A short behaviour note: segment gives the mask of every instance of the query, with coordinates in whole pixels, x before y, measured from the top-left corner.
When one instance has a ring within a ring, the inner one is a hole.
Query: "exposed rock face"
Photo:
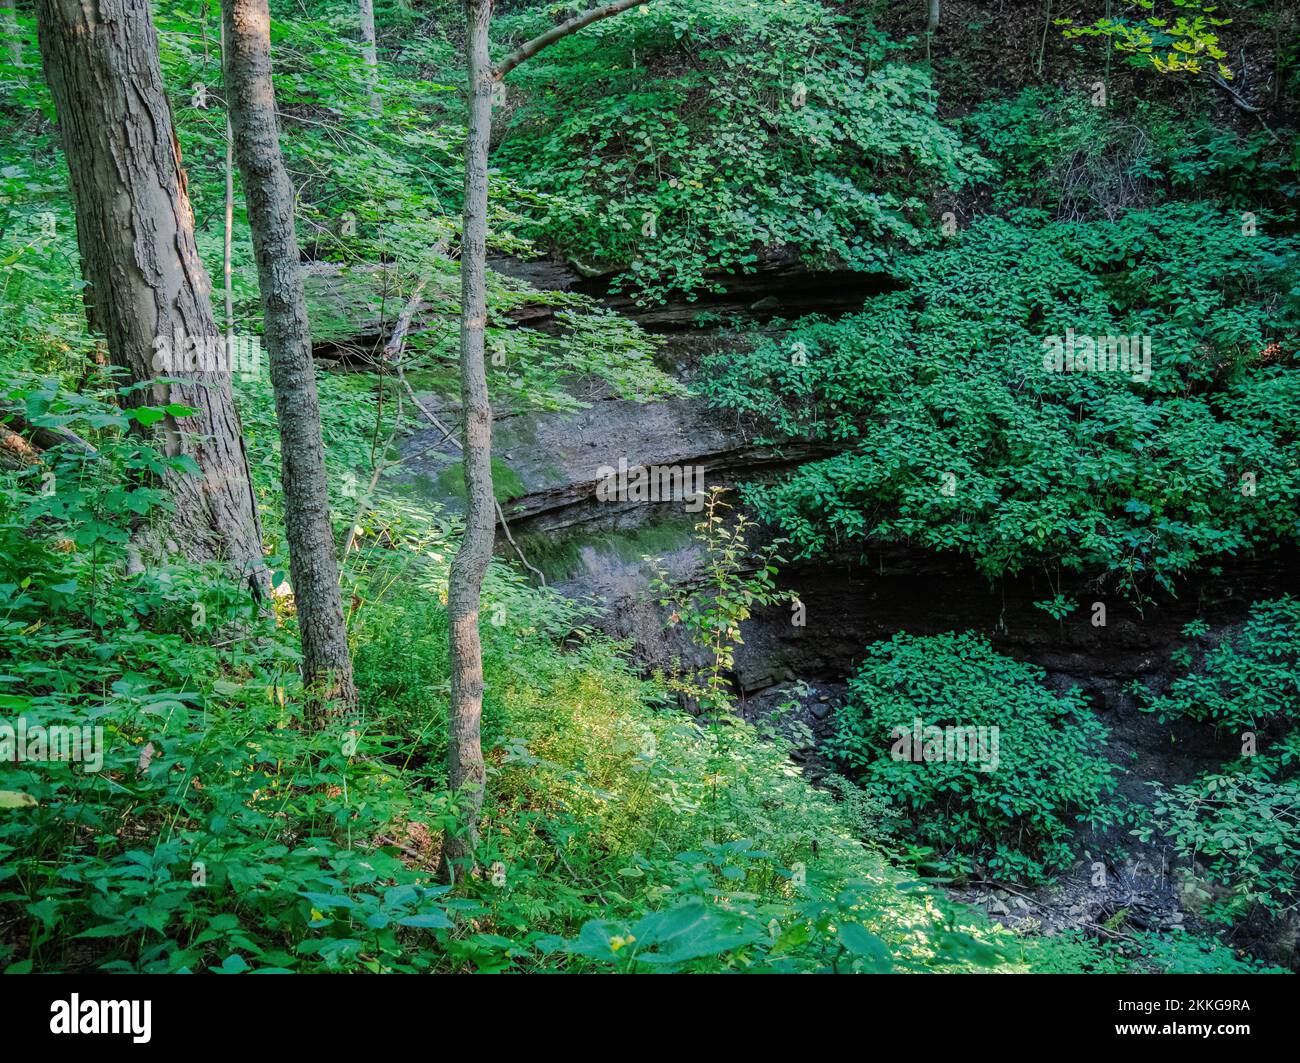
[[[674,398],[645,405],[604,395],[585,410],[569,413],[531,413],[499,417],[494,422],[494,455],[519,481],[503,505],[508,518],[531,531],[554,531],[588,524],[598,529],[617,525],[630,514],[637,525],[647,518],[644,505],[634,501],[600,501],[595,495],[605,469],[618,468],[621,459],[631,470],[640,467],[701,469],[706,486],[729,485],[777,473],[824,451],[808,446],[791,447],[780,454],[753,445],[699,398]],[[456,451],[442,449],[408,462],[414,475],[438,476]],[[405,445],[409,453],[422,453],[442,434],[431,429],[414,434]],[[438,414],[452,420],[457,416],[454,407],[445,406]]]
[[[615,291],[616,273],[585,276],[570,267],[550,261],[525,262],[511,258],[498,258],[491,263],[496,271],[542,287],[588,294],[647,328],[661,333],[692,329],[703,319],[765,322],[775,318],[791,319],[814,313],[830,316],[862,309],[864,299],[901,288],[901,284],[888,273],[865,273],[845,270],[807,271],[789,251],[766,256],[751,273],[716,277],[719,290],[702,292],[692,301],[673,302],[651,307],[640,306],[630,297]]]

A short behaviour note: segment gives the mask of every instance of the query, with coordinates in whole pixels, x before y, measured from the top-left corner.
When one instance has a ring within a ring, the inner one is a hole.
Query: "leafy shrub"
[[[816,0],[771,4],[742,0],[691,0],[652,6],[573,36],[512,73],[510,93],[519,95],[495,157],[508,177],[546,193],[545,210],[525,229],[593,268],[627,270],[622,283],[647,301],[709,287],[711,273],[751,269],[764,249],[789,248],[809,262],[868,269],[880,264],[885,241],[925,242],[928,223],[918,181],[958,187],[983,165],[937,117],[937,97],[926,70],[887,60],[890,46],[881,36]],[[500,32],[531,36],[549,22],[536,10],[498,19]]]
[[[905,834],[936,851],[932,864],[969,875],[980,867],[990,877],[1039,882],[1071,862],[1071,840],[1077,823],[1110,824],[1119,818],[1112,767],[1101,753],[1108,734],[1077,693],[1055,694],[1042,686],[1043,671],[995,653],[984,639],[970,634],[915,637],[902,633],[872,646],[849,685],[849,701],[837,711],[827,750],[858,778],[863,787],[900,809],[911,823]],[[917,720],[921,727],[985,727],[998,729],[979,749],[984,761],[977,764],[973,748],[959,760],[925,735],[924,746],[911,743]]]
[[[8,392],[37,423],[70,427],[92,438],[97,451],[55,447],[32,465],[0,472],[0,715],[7,722],[103,727],[103,765],[5,759],[0,768],[0,967],[7,970],[306,971],[553,970],[600,963],[562,945],[580,934],[597,897],[606,918],[657,930],[671,961],[686,963],[670,932],[682,909],[707,907],[709,927],[745,923],[745,934],[695,951],[691,967],[796,969],[890,963],[928,969],[1006,966],[988,944],[998,933],[923,892],[903,891],[883,859],[860,845],[828,796],[813,790],[778,747],[742,726],[710,731],[661,706],[667,692],[637,677],[612,645],[589,634],[577,607],[494,565],[485,590],[486,741],[492,778],[482,824],[483,875],[448,888],[432,879],[439,840],[456,818],[445,788],[445,598],[451,529],[433,514],[384,507],[382,535],[368,537],[347,568],[362,711],[345,725],[318,732],[301,727],[292,615],[265,617],[217,569],[177,563],[126,576],[124,544],[133,519],[166,520],[167,501],[147,480],[165,461],[127,430],[134,414],[39,384]]]
[[[734,701],[730,678],[733,673],[735,648],[743,643],[740,625],[749,618],[754,605],[772,606],[787,597],[775,588],[778,541],[752,551],[745,539],[755,525],[742,512],[729,519],[725,513],[733,507],[723,501],[724,488],[714,487],[704,497],[703,517],[695,526],[693,538],[700,548],[703,583],[699,586],[676,584],[659,559],[652,559],[656,569],[649,588],[662,596],[658,604],[670,610],[669,627],[681,627],[705,659],[702,669],[683,675],[680,659],[676,664],[678,674],[670,678],[669,687],[706,713],[714,714],[732,709]]]
[[[1238,217],[1180,205],[1126,216],[1118,222],[1050,223],[1032,212],[983,221],[942,250],[919,255],[898,269],[910,288],[872,300],[862,313],[831,322],[807,321],[744,352],[729,351],[710,360],[708,391],[715,403],[751,415],[773,440],[811,439],[840,449],[834,456],[805,464],[778,484],[747,489],[748,507],[783,530],[802,557],[844,546],[901,542],[968,555],[989,576],[1040,567],[1105,573],[1135,597],[1153,581],[1168,588],[1181,571],[1297,532],[1294,510],[1300,494],[1300,375],[1294,367],[1294,336],[1273,340],[1272,318],[1287,305],[1293,241],[1242,235]],[[1150,335],[1152,375],[1144,385],[1119,372],[1047,372],[1044,365],[1044,338],[1065,336],[1068,328],[1086,336]]]
[[[1293,909],[1300,890],[1300,781],[1273,781],[1260,772],[1210,773],[1188,784],[1166,789],[1155,783],[1156,795],[1151,822],[1136,832],[1145,842],[1158,831],[1172,839],[1176,852],[1204,868],[1209,881],[1221,890],[1209,899],[1205,913],[1213,920],[1229,923],[1258,905],[1275,915]]]
[[[1173,681],[1166,692],[1150,699],[1146,708],[1161,719],[1183,718],[1212,723],[1235,732],[1256,731],[1270,724],[1294,727],[1300,723],[1300,600],[1288,597],[1253,604],[1243,627],[1202,652],[1199,666]]]
[[[1201,876],[1210,888],[1203,890],[1207,917],[1228,924],[1258,908],[1276,916],[1294,908],[1300,884],[1300,781],[1294,775],[1300,756],[1300,600],[1284,597],[1254,604],[1243,624],[1213,645],[1189,647],[1177,656],[1190,669],[1145,706],[1160,719],[1185,718],[1208,723],[1254,738],[1250,750],[1218,772],[1206,773],[1190,783],[1165,788],[1157,783],[1151,821],[1135,831],[1144,841],[1162,833],[1192,865],[1193,882]],[[1202,641],[1205,629],[1191,624],[1185,633]]]

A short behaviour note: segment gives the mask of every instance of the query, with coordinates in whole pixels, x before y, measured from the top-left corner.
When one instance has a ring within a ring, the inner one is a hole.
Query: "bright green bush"
[[[489,750],[490,796],[481,822],[482,875],[447,888],[432,877],[438,847],[456,812],[445,790],[446,580],[455,529],[406,507],[383,508],[384,536],[368,538],[346,568],[361,706],[359,717],[318,733],[301,727],[293,616],[259,617],[244,591],[213,570],[178,563],[129,578],[123,571],[125,532],[133,517],[164,521],[168,505],[157,489],[126,479],[162,469],[163,459],[125,429],[151,411],[122,412],[87,397],[60,397],[52,387],[27,385],[10,393],[39,422],[69,426],[94,440],[96,455],[58,447],[41,464],[0,473],[0,718],[104,728],[100,771],[75,762],[0,762],[0,969],[146,971],[379,971],[579,969],[604,963],[590,948],[593,899],[605,918],[656,930],[661,969],[962,969],[1010,966],[992,946],[1003,935],[923,891],[904,891],[883,858],[862,846],[830,798],[812,788],[778,747],[744,726],[708,730],[664,705],[666,691],[637,677],[615,646],[588,633],[576,606],[494,566],[485,591],[485,744]],[[674,935],[683,912],[705,913],[687,942]]]
[[[834,714],[834,731],[825,748],[869,791],[887,800],[907,817],[910,826],[899,837],[934,852],[927,862],[949,871],[1015,881],[1041,881],[1069,864],[1074,855],[1070,842],[1080,821],[1102,826],[1119,820],[1112,766],[1102,754],[1108,734],[1077,693],[1056,694],[1044,687],[1042,670],[997,654],[982,638],[969,634],[916,637],[902,633],[868,648],[865,659],[850,682],[848,702]],[[935,745],[922,729],[923,743],[911,741],[919,726],[997,728],[959,759],[953,757],[966,747]]]

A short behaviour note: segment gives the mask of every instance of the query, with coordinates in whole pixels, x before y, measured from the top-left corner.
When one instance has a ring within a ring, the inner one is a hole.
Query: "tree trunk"
[[[926,32],[932,36],[937,30],[940,23],[940,0],[928,0],[928,11]]]
[[[56,107],[69,174],[92,326],[105,332],[112,363],[124,369],[131,384],[165,375],[179,381],[153,384],[149,392],[133,400],[160,406],[179,402],[198,411],[188,418],[165,417],[156,428],[166,454],[192,458],[203,475],[170,474],[166,480],[177,509],[164,536],[192,560],[221,559],[260,596],[266,582],[259,521],[231,381],[211,307],[209,277],[197,253],[184,173],[163,81],[148,0],[37,0],[38,28],[46,75]]]
[[[339,574],[329,506],[319,403],[294,220],[294,196],[280,152],[270,57],[270,18],[267,0],[226,0],[223,13],[225,37],[224,77],[236,155],[244,189],[258,271],[269,365],[281,440],[281,471],[291,578],[302,643],[302,672],[312,714],[338,714],[356,698],[339,586]]]
[[[358,0],[358,10],[362,43],[363,59],[365,63],[371,110],[376,114],[380,114],[381,102],[377,87],[377,43],[373,0]]]
[[[16,0],[0,0],[0,33],[8,38],[7,46],[10,62],[16,67],[22,67],[22,43],[18,36],[19,31],[16,19]]]
[[[465,153],[466,173],[461,258],[462,296],[460,368],[463,415],[463,465],[467,490],[466,533],[451,568],[448,593],[451,691],[448,759],[451,788],[461,796],[463,836],[446,838],[443,853],[444,866],[472,860],[477,840],[477,821],[483,798],[486,771],[479,737],[484,685],[481,646],[478,625],[482,584],[492,553],[495,529],[495,498],[491,476],[491,415],[484,359],[486,312],[486,238],[488,187],[487,163],[491,124],[491,95],[494,82],[489,55],[490,0],[466,0],[468,43],[469,121]]]

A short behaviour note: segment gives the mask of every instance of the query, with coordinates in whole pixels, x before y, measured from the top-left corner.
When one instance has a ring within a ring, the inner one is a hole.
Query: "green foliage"
[[[1286,973],[1280,968],[1270,967],[1236,952],[1214,939],[1179,931],[1171,934],[1139,932],[1113,940],[1101,940],[1072,930],[1026,941],[1026,958],[1035,972],[1048,974],[1069,973],[1104,974],[1204,974]]]
[[[937,98],[924,69],[888,60],[889,44],[878,34],[815,0],[764,3],[753,0],[690,0],[648,7],[596,25],[548,50],[511,74],[503,142],[494,155],[509,178],[545,193],[524,231],[560,248],[585,268],[626,271],[620,282],[645,302],[699,291],[717,283],[712,274],[751,270],[766,250],[789,248],[810,263],[869,269],[882,262],[888,241],[916,244],[927,241],[923,184],[958,187],[984,166],[937,117]],[[532,35],[547,23],[539,9],[497,19],[498,34]]]
[[[1215,4],[1196,0],[1171,0],[1176,13],[1172,18],[1158,17],[1155,0],[1128,0],[1122,6],[1125,12],[1117,17],[1103,17],[1086,26],[1074,26],[1072,19],[1057,19],[1055,24],[1070,27],[1063,31],[1067,40],[1094,36],[1109,41],[1116,51],[1124,55],[1144,57],[1160,74],[1180,73],[1199,74],[1211,67],[1221,78],[1231,80],[1232,70],[1224,61],[1228,56],[1221,46],[1216,30],[1231,23],[1232,19],[1216,18],[1213,14],[1220,10]]]
[[[1300,780],[1275,781],[1257,772],[1209,773],[1191,783],[1165,788],[1157,784],[1151,823],[1134,832],[1145,842],[1158,832],[1172,839],[1175,851],[1190,860],[1216,888],[1204,912],[1213,921],[1230,923],[1258,906],[1276,915],[1294,911],[1300,891]]]
[[[850,699],[834,716],[834,731],[825,748],[851,772],[868,793],[879,795],[908,816],[910,826],[900,834],[936,851],[928,862],[943,870],[969,874],[980,868],[990,878],[1039,882],[1072,861],[1071,839],[1078,821],[1107,826],[1119,818],[1112,767],[1101,753],[1108,734],[1077,693],[1056,694],[1044,687],[1042,670],[999,655],[983,640],[970,634],[917,637],[902,634],[872,646],[850,684]],[[925,727],[997,728],[964,748],[939,736],[934,746]],[[923,742],[911,740],[919,721]]]
[[[803,465],[781,483],[747,489],[746,504],[789,536],[800,557],[821,554],[840,546],[901,542],[969,555],[990,576],[1034,567],[1101,572],[1135,596],[1152,581],[1169,588],[1179,572],[1267,542],[1296,536],[1295,503],[1300,494],[1300,376],[1294,367],[1295,333],[1274,331],[1293,301],[1295,242],[1243,234],[1239,219],[1188,206],[1174,205],[1108,222],[1052,223],[1033,213],[984,220],[943,250],[916,257],[897,270],[909,289],[873,299],[862,312],[831,323],[809,319],[744,351],[712,358],[707,389],[714,402],[752,416],[777,440],[808,439],[831,445],[839,454]],[[1149,335],[1152,373],[1145,383],[1124,372],[1047,372],[1045,340],[1071,330],[1083,336]]]
[[[1224,206],[1257,213],[1262,206],[1283,207],[1297,195],[1296,157],[1288,144],[1274,140],[1265,130],[1242,131],[1222,126],[1203,113],[1186,113],[1158,100],[1141,98],[1095,107],[1087,94],[1048,86],[1024,89],[1014,96],[998,97],[980,105],[961,123],[990,161],[994,171],[986,186],[999,207],[1032,206],[1051,211],[1056,218],[1113,218],[1122,211],[1153,206],[1173,198],[1220,198]]]
[[[1175,680],[1163,694],[1149,698],[1146,708],[1161,720],[1181,718],[1209,722],[1233,732],[1257,731],[1277,723],[1293,728],[1300,724],[1300,599],[1286,597],[1254,604],[1242,628],[1201,651],[1198,667]]]
[[[605,920],[588,921],[574,939],[548,939],[542,947],[584,959],[595,967],[627,973],[672,973],[715,969],[721,956],[728,971],[795,973],[883,972],[913,966],[894,962],[888,944],[863,921],[876,897],[876,887],[864,882],[819,889],[802,880],[795,889],[793,898],[757,904],[742,902],[721,907],[701,897],[647,915],[633,923]],[[742,839],[726,845],[680,855],[681,873],[702,885],[711,884],[710,870],[731,871],[733,880],[745,874],[737,858],[770,859],[769,854],[752,851],[750,841]],[[996,950],[963,932],[948,930],[943,958],[949,962],[996,963],[1003,959]]]
[[[681,626],[694,645],[704,652],[706,664],[698,674],[676,677],[669,685],[707,713],[715,714],[730,708],[733,701],[728,676],[733,668],[735,647],[743,644],[740,625],[749,618],[754,605],[771,605],[786,598],[774,588],[778,543],[769,544],[752,556],[745,537],[755,525],[741,513],[732,522],[725,514],[731,507],[721,499],[725,489],[714,487],[704,499],[704,517],[695,527],[695,538],[701,547],[703,560],[700,586],[676,583],[664,569],[658,567],[650,588],[661,595],[660,605],[670,609],[669,626]]]
[[[1144,706],[1161,720],[1184,718],[1216,725],[1243,739],[1243,756],[1215,772],[1206,773],[1191,782],[1166,788],[1157,783],[1151,821],[1135,831],[1144,841],[1161,834],[1170,839],[1176,851],[1191,861],[1194,891],[1202,895],[1206,916],[1229,924],[1259,908],[1278,916],[1294,909],[1300,882],[1300,782],[1295,773],[1300,755],[1300,600],[1285,597],[1254,604],[1243,624],[1207,647],[1205,630],[1193,625],[1186,631],[1199,651],[1180,655],[1188,671]]]
[[[750,551],[751,521],[725,522],[715,495],[700,530],[707,567],[693,586],[657,585],[705,661],[697,673],[646,680],[576,605],[493,563],[482,607],[489,781],[478,873],[448,888],[432,879],[440,841],[458,818],[446,786],[446,583],[461,527],[401,485],[400,439],[423,423],[390,373],[319,374],[332,507],[340,524],[361,526],[343,573],[361,710],[345,727],[302,728],[292,604],[263,613],[215,567],[175,562],[128,570],[128,540],[171,519],[162,479],[195,472],[134,432],[162,418],[144,391],[114,388],[85,322],[75,231],[31,17],[18,13],[25,65],[0,54],[0,375],[40,373],[4,390],[31,423],[73,429],[91,442],[12,460],[0,473],[0,723],[102,729],[103,764],[0,758],[0,969],[140,971],[1244,971],[1259,967],[1197,937],[1016,938],[893,871],[872,840],[932,870],[1038,881],[1065,864],[1080,813],[1105,826],[1119,818],[1101,730],[1077,694],[1049,694],[1038,671],[998,656],[973,636],[900,637],[869,650],[831,746],[855,777],[809,786],[777,724],[753,729],[725,711],[740,626],[755,605],[780,601],[771,551]],[[515,71],[498,118],[489,214],[493,250],[526,256],[537,240],[649,301],[699,293],[769,257],[858,270],[893,269],[905,289],[836,324],[811,319],[714,364],[711,393],[780,440],[808,438],[841,451],[747,497],[803,554],[897,540],[968,554],[989,574],[1039,567],[1105,571],[1138,595],[1194,566],[1292,538],[1297,529],[1296,245],[1287,203],[1297,192],[1293,144],[1152,101],[1103,110],[1049,88],[988,102],[954,124],[942,118],[931,76],[862,20],[819,1],[684,0],[594,25]],[[380,110],[371,107],[350,0],[275,2],[272,25],[277,101],[308,273],[339,281],[310,287],[315,338],[363,361],[420,281],[425,301],[404,350],[405,373],[418,390],[454,395],[463,106],[458,4],[381,2]],[[632,322],[575,293],[539,292],[493,272],[486,328],[492,396],[498,410],[577,409],[593,394],[648,400],[684,391],[656,365],[659,343]],[[1295,907],[1298,731],[1256,757],[1159,794],[1147,836],[1167,835],[1211,894],[1214,919]],[[1293,723],[1297,698],[1296,602],[1258,605],[1239,633],[1212,645],[1192,630],[1194,671],[1151,702],[1152,711],[1238,729]],[[225,140],[216,5],[166,0],[154,9],[201,250],[220,297]],[[1042,336],[1065,329],[1152,335],[1152,380],[1036,374]],[[278,436],[267,380],[234,381],[273,569],[284,570]],[[918,719],[999,727],[999,767],[887,759],[894,729]],[[1140,13],[1119,42],[1165,66],[1216,60],[1212,21],[1160,24]],[[260,331],[256,273],[236,177],[232,292],[237,332]],[[932,209],[980,181],[1001,217],[941,245]],[[554,24],[554,4],[509,4],[493,25],[499,47]],[[1058,593],[1037,604],[1060,619],[1076,605]],[[668,707],[676,693],[708,711],[703,721]],[[504,464],[495,477],[504,498],[521,486]]]
[[[0,965],[10,970],[301,971],[556,970],[601,963],[560,944],[581,937],[597,897],[607,918],[635,925],[669,962],[708,970],[902,966],[937,970],[1005,965],[988,941],[999,935],[923,892],[902,892],[882,859],[862,848],[828,797],[810,788],[779,748],[739,725],[722,737],[658,706],[666,692],[636,677],[610,644],[589,634],[576,607],[493,565],[485,592],[484,665],[493,677],[485,708],[492,781],[482,826],[484,876],[448,890],[431,879],[437,841],[456,816],[445,790],[446,580],[455,529],[407,506],[381,507],[382,535],[369,536],[347,566],[361,715],[325,732],[301,727],[292,616],[268,617],[216,570],[176,563],[130,577],[123,572],[125,531],[140,516],[165,520],[167,502],[146,481],[163,462],[126,427],[151,416],[29,384],[9,392],[36,423],[74,428],[96,443],[94,457],[73,446],[48,451],[43,464],[5,472],[0,487],[1,713],[6,723],[102,727],[102,764],[33,760],[0,762],[0,914]],[[728,940],[675,937],[682,909],[707,910],[707,927],[747,926]]]
[[[0,141],[0,373],[31,372],[65,375],[72,379],[81,379],[94,346],[86,332],[74,224],[61,173],[51,173],[50,159],[32,151],[29,143]]]

